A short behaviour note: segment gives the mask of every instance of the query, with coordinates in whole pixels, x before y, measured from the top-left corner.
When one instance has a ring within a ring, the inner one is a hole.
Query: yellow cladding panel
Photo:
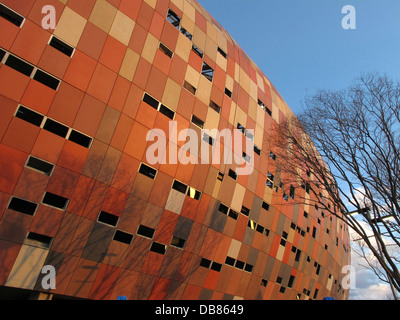
[[[117,10],[113,5],[104,0],[99,0],[97,1],[96,1],[95,5],[89,18],[89,21],[104,31],[104,32],[109,33],[110,30],[114,20]]]
[[[49,250],[32,246],[27,245],[23,245],[15,261],[12,269],[7,279],[6,286],[22,288],[27,289],[33,289],[40,274]]]
[[[132,81],[139,61],[140,56],[135,52],[129,48],[128,48],[125,55],[124,59],[119,72],[120,75],[130,81]]]
[[[180,96],[180,93],[182,89],[181,85],[178,84],[170,78],[168,78],[166,84],[163,97],[162,99],[162,103],[164,104],[174,111],[176,111],[178,104]]]
[[[128,46],[131,37],[135,24],[135,22],[127,16],[121,12],[117,11],[114,21],[111,27],[110,34],[112,36],[125,45]]]
[[[232,200],[231,207],[234,210],[240,213],[242,205],[244,197],[246,190],[246,188],[241,185],[238,182],[235,187],[235,189]]]
[[[157,50],[158,50],[159,44],[159,40],[150,33],[148,33],[147,36],[142,52],[142,57],[152,64]]]
[[[76,47],[79,41],[85,27],[87,20],[72,10],[67,7],[66,6],[61,16],[54,33],[55,36],[63,40],[72,46]]]

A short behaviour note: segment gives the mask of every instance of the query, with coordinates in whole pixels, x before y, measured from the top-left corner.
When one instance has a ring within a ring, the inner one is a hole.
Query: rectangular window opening
[[[258,224],[256,228],[256,231],[262,234],[264,233],[265,228],[259,224]]]
[[[269,280],[263,279],[262,278],[260,285],[264,287],[267,287],[268,281]]]
[[[117,229],[114,235],[113,240],[130,245],[133,239],[133,235],[122,231]]]
[[[169,8],[167,15],[167,21],[169,22],[178,29],[179,29],[180,22],[181,18],[173,11],[170,9]]]
[[[5,51],[0,48],[0,63],[1,63],[6,53]]]
[[[164,105],[162,103],[159,110],[160,114],[161,113],[168,117],[169,119],[173,120],[175,115],[175,112],[170,109]]]
[[[211,100],[209,104],[210,109],[211,108],[218,113],[222,112],[221,111],[221,107],[215,103],[215,102]]]
[[[175,180],[172,186],[172,190],[173,189],[180,192],[184,194],[186,194],[188,186],[182,183],[177,180]]]
[[[245,266],[245,263],[243,261],[237,260],[235,264],[235,267],[239,269],[243,270]]]
[[[191,198],[196,200],[200,200],[201,196],[202,193],[199,191],[191,187],[189,187],[188,190],[187,195]]]
[[[66,209],[69,199],[66,198],[49,192],[46,192],[44,197],[42,201],[42,203],[59,209],[64,210]]]
[[[223,204],[222,203],[219,205],[219,209],[218,210],[222,213],[226,215],[228,214],[229,208]]]
[[[115,227],[117,225],[119,218],[119,217],[110,213],[104,211],[100,211],[97,221],[110,225]]]
[[[90,148],[90,146],[92,142],[92,138],[79,132],[75,130],[72,130],[68,138],[68,140],[72,141],[73,142],[86,148]]]
[[[166,245],[157,242],[153,242],[151,246],[150,251],[163,255],[165,254],[167,247]]]
[[[183,86],[184,88],[194,95],[196,94],[196,88],[190,84],[190,83],[185,80]]]
[[[8,206],[8,209],[32,216],[35,214],[37,208],[37,204],[26,200],[15,197],[12,197],[10,202]]]
[[[191,122],[197,126],[202,129],[204,128],[204,121],[203,121],[194,115],[192,115]]]
[[[264,201],[262,204],[262,208],[266,210],[267,211],[269,211],[270,207],[270,205]]]
[[[183,27],[181,27],[180,32],[184,35],[190,40],[192,40],[193,37],[192,34],[191,34]]]
[[[237,174],[234,170],[230,169],[229,170],[228,176],[235,180],[237,179]]]
[[[74,48],[63,41],[59,39],[54,36],[53,35],[49,43],[50,47],[51,46],[62,53],[68,56],[69,57],[71,57],[74,51]]]
[[[212,82],[213,78],[214,71],[207,63],[203,62],[203,64],[201,74],[207,78],[208,80]]]
[[[36,170],[40,171],[45,174],[49,176],[50,176],[54,167],[54,165],[50,163],[44,161],[32,156],[30,156],[27,162],[26,166]]]
[[[203,135],[203,140],[207,142],[209,145],[213,146],[215,141],[214,138],[213,138],[207,134],[205,132]]]
[[[175,247],[180,248],[184,248],[186,241],[187,240],[174,236],[173,236],[171,240],[171,243],[170,244]]]
[[[43,120],[44,116],[34,111],[29,109],[22,106],[20,106],[17,111],[15,116],[19,118],[32,124],[40,127],[41,124]]]
[[[201,262],[200,260],[200,266],[207,268],[209,268],[211,264],[211,261],[205,258],[202,258]]]
[[[231,209],[230,208],[228,215],[230,217],[234,219],[235,220],[239,219],[238,218],[238,213],[235,211]]]
[[[244,270],[248,272],[252,272],[254,267],[252,267],[254,266],[247,263],[246,264],[244,268]]]
[[[234,258],[227,256],[226,261],[225,259],[225,264],[232,266],[234,266],[236,260]]]
[[[242,205],[241,212],[242,214],[246,216],[249,216],[250,211],[247,207],[243,206]]]
[[[10,54],[7,59],[5,63],[5,65],[6,65],[23,74],[29,77],[30,77],[34,68],[33,66],[27,63],[21,59],[17,58],[17,57]]]
[[[141,224],[138,228],[137,233],[138,235],[152,239],[154,235],[155,231],[155,229],[142,225]]]
[[[155,109],[158,110],[159,102],[155,99],[146,93],[145,93],[142,100]]]
[[[254,151],[257,155],[261,155],[261,151],[259,147],[258,149],[258,147],[254,145]]]
[[[43,129],[44,129],[57,135],[63,138],[65,138],[66,137],[69,130],[70,129],[66,126],[53,120],[48,118],[45,123],[43,127]]]
[[[173,54],[173,52],[162,43],[160,41],[159,46],[159,50],[169,57],[170,58],[172,58]]]
[[[226,60],[227,56],[227,55],[219,46],[217,50]]]
[[[276,156],[271,150],[270,152],[270,158],[275,161],[276,160]]]
[[[226,95],[230,98],[232,98],[232,92],[227,88],[225,88],[225,95]]]
[[[39,245],[39,246],[48,248],[51,244],[53,238],[42,234],[31,232],[29,232],[26,239],[27,239],[29,244],[35,245]]]
[[[15,12],[4,5],[0,3],[0,16],[18,27],[20,27],[22,24],[24,20],[24,17]]]
[[[200,57],[203,58],[204,54],[198,47],[193,44],[192,46],[192,50]]]
[[[33,77],[33,79],[54,90],[57,90],[58,86],[59,86],[60,80],[38,69]]]
[[[223,173],[219,172],[218,173],[217,178],[219,181],[223,181],[224,175]]]
[[[222,264],[216,262],[212,262],[210,269],[215,271],[220,272],[222,268]]]

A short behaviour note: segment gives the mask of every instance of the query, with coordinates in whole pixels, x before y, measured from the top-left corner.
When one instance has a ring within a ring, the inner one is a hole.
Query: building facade
[[[271,82],[221,26],[194,0],[0,0],[0,193],[0,296],[12,298],[32,296],[44,298],[116,299],[120,296],[135,299],[318,299],[330,296],[339,299],[348,298],[348,292],[342,285],[342,267],[350,262],[348,227],[339,219],[295,200],[305,189],[281,185],[271,137],[273,125],[292,113]],[[242,161],[209,161],[218,144]],[[218,139],[218,131],[241,132],[228,138],[242,141],[238,152],[227,139]],[[199,137],[188,151],[188,129]],[[245,164],[253,169],[241,174],[236,171]],[[157,141],[167,147],[151,153]]]

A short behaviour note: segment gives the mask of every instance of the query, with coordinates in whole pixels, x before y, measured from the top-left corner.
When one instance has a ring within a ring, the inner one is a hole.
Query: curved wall
[[[115,299],[119,296],[135,299],[319,299],[328,296],[345,299],[349,293],[341,288],[342,266],[349,263],[348,230],[338,218],[326,216],[314,208],[296,203],[296,199],[304,190],[296,187],[293,199],[289,186],[279,187],[279,177],[270,137],[272,125],[292,113],[268,79],[219,24],[195,0],[84,0],[1,0],[0,36],[0,283],[2,291],[18,288],[60,296],[94,299]],[[198,150],[190,149],[192,156],[180,152],[177,163],[152,163],[147,150],[155,143],[145,139],[151,129],[162,129],[165,135],[167,157],[186,143],[173,137],[188,128],[198,135]],[[250,174],[234,175],[237,164],[224,162],[200,163],[202,147],[210,151],[217,142],[255,166]],[[241,129],[243,148],[249,141],[255,144],[254,152],[237,151],[225,140],[218,141],[215,132],[205,137],[200,129]],[[56,288],[45,288],[47,273],[41,271],[43,266],[53,266],[56,273]],[[44,5],[53,5],[57,19],[55,30],[42,28],[51,25],[51,11],[41,11]],[[199,164],[182,164],[183,155]]]

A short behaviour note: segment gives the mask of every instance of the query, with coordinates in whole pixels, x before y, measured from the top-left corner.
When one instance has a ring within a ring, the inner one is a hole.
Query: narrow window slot
[[[30,77],[34,69],[34,67],[21,59],[18,58],[10,54],[7,59],[5,63],[5,65],[6,65],[23,74],[29,77]]]
[[[213,146],[215,141],[214,138],[213,138],[207,134],[205,132],[203,135],[203,140],[207,142],[209,145]]]
[[[160,109],[159,107],[159,112],[163,114],[169,118],[169,119],[173,120],[175,115],[175,112],[165,106],[166,105],[161,104]]]
[[[247,263],[246,264],[244,268],[244,270],[251,273],[253,270],[254,266]]]
[[[30,156],[27,162],[26,166],[42,172],[47,175],[50,176],[54,167],[54,165],[44,161],[32,156]]]
[[[268,280],[264,279],[262,279],[260,285],[264,287],[267,287],[268,283]]]
[[[244,269],[245,263],[243,261],[237,260],[235,264],[235,267],[242,270]]]
[[[22,106],[20,106],[17,111],[15,116],[19,118],[32,124],[40,127],[41,124],[43,120],[44,116],[34,111],[29,109]]]
[[[20,27],[21,26],[23,21],[24,21],[24,17],[18,14],[7,7],[0,3],[0,16],[18,27]]]
[[[203,258],[202,259],[200,262],[200,266],[207,268],[209,268],[211,264],[211,261],[207,259]]]
[[[285,287],[281,286],[280,291],[279,289],[280,293],[284,293],[286,289]]]
[[[170,58],[172,58],[173,54],[173,52],[162,43],[160,41],[159,46],[159,50],[169,57]]]
[[[237,123],[237,128],[243,135],[245,132],[245,127],[239,123]]]
[[[152,107],[157,110],[158,110],[159,102],[155,99],[146,93],[145,93],[143,97],[143,101],[145,102]]]
[[[243,206],[242,205],[241,212],[242,214],[246,216],[249,216],[250,211],[247,207]]]
[[[53,238],[48,236],[37,233],[31,232],[29,232],[27,236],[28,243],[34,245],[38,245],[42,247],[46,247],[46,248],[50,247],[51,243]]]
[[[235,264],[235,260],[236,261],[234,258],[227,256],[225,263],[226,264],[232,266],[236,265]]]
[[[150,167],[143,163],[142,163],[139,169],[139,173],[140,173],[152,179],[155,179],[156,173],[157,175],[157,170],[154,169]]]
[[[65,210],[66,207],[68,203],[69,199],[63,197],[49,192],[46,192],[44,197],[42,201],[42,203],[59,209],[64,210]]]
[[[270,205],[264,201],[262,204],[262,208],[266,210],[267,211],[269,211],[270,207]]]
[[[204,121],[203,121],[194,115],[192,115],[191,122],[197,126],[202,129],[204,128]]]
[[[276,156],[271,150],[270,152],[270,158],[275,161],[276,160]]]
[[[49,45],[66,55],[70,57],[71,57],[74,51],[74,48],[70,46],[61,40],[57,38],[54,36],[52,36]]]
[[[226,60],[227,56],[227,55],[219,46],[217,50]]]
[[[190,40],[192,40],[193,37],[192,34],[191,34],[183,27],[181,27],[180,32],[184,35]]]
[[[180,22],[181,18],[173,11],[170,9],[169,8],[167,15],[167,21],[171,23],[172,25],[178,29],[179,29]]]
[[[225,95],[226,95],[230,98],[232,98],[232,92],[227,88],[225,88]]]
[[[58,86],[59,86],[60,80],[38,69],[36,71],[34,76],[33,79],[54,90],[57,90]]]
[[[72,130],[69,136],[68,140],[69,140],[82,146],[86,148],[89,148],[91,144],[92,140],[92,138],[88,136],[74,130]]]
[[[133,235],[122,231],[117,229],[114,235],[113,240],[130,245],[132,241],[133,237]]]
[[[234,219],[235,220],[239,219],[238,218],[238,213],[235,211],[231,209],[230,208],[228,215],[230,217]]]
[[[37,204],[26,200],[15,197],[12,197],[10,202],[8,206],[8,209],[19,212],[29,215],[33,216],[35,213],[37,208]]]
[[[192,198],[196,200],[200,200],[201,196],[201,192],[191,187],[189,187],[188,190],[187,195]]]
[[[1,63],[6,53],[4,50],[0,49],[0,63]]]
[[[210,268],[210,269],[215,271],[220,272],[222,268],[222,264],[215,262],[213,262]]]
[[[229,171],[228,176],[235,180],[237,179],[237,175],[235,171],[231,169],[229,169]]]
[[[196,88],[190,84],[190,83],[185,80],[183,86],[184,88],[194,95],[196,94]]]
[[[254,145],[254,151],[257,155],[261,155],[261,151],[259,147],[258,149],[258,147]]]
[[[227,215],[229,210],[229,208],[223,204],[221,203],[219,206],[218,212],[219,211],[224,214]]]
[[[262,234],[264,233],[264,230],[265,228],[259,224],[258,224],[256,228],[256,231]]]
[[[193,44],[192,46],[192,50],[200,57],[203,58],[204,54],[198,47]]]
[[[242,157],[246,162],[250,163],[251,161],[251,157],[244,152],[242,152]]]
[[[157,242],[153,242],[151,246],[150,251],[163,255],[165,254],[167,247],[166,245]]]
[[[99,214],[97,221],[110,225],[114,227],[117,225],[119,218],[119,217],[110,213],[103,211],[102,210]]]
[[[137,232],[138,235],[152,239],[154,235],[155,231],[155,229],[142,225],[140,225]]]
[[[184,248],[186,241],[185,239],[182,239],[178,237],[174,236],[173,236],[171,240],[171,243],[170,244],[175,247],[182,248]]]
[[[184,194],[186,194],[186,193],[188,186],[182,183],[177,180],[175,180],[172,186],[172,190],[173,189]]]
[[[215,103],[215,102],[211,100],[209,104],[210,109],[211,108],[218,113],[222,112],[221,111],[221,107]]]
[[[206,77],[208,80],[212,82],[213,78],[214,71],[207,63],[203,62],[202,71],[201,70],[202,75]]]
[[[218,173],[217,178],[219,181],[223,181],[224,175],[223,173],[219,172]]]
[[[44,129],[57,135],[63,138],[65,138],[66,137],[69,130],[69,128],[68,127],[53,120],[48,118],[45,123],[43,127],[43,129]]]

